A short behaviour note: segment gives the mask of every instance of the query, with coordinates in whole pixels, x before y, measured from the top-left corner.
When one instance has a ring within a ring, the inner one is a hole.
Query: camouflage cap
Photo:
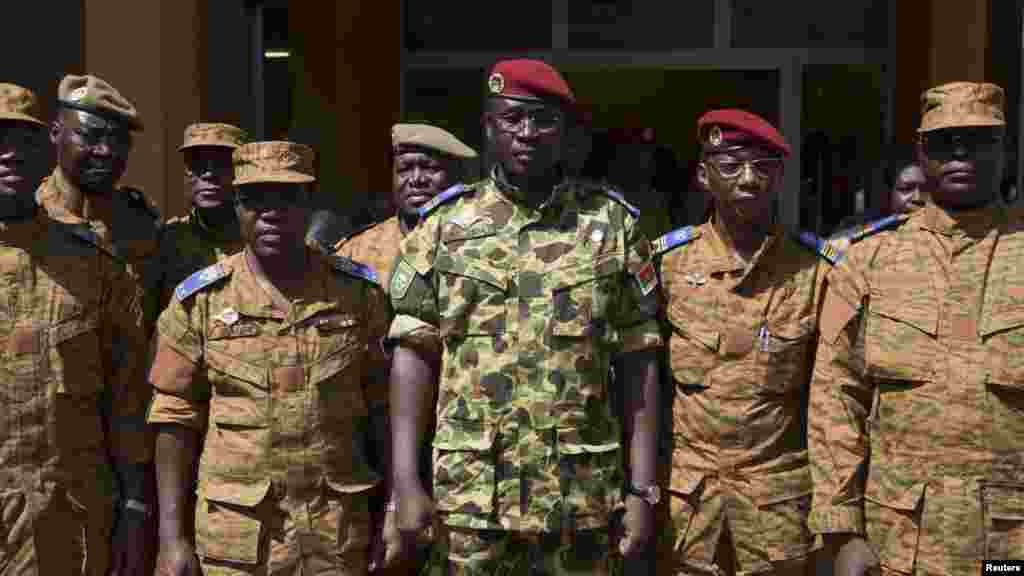
[[[266,141],[246,144],[236,149],[233,154],[234,172],[234,186],[258,183],[310,183],[316,180],[314,173],[314,152],[309,146],[285,141]]]
[[[14,84],[0,83],[0,120],[17,120],[45,126],[44,122],[38,118],[39,112],[37,98],[32,91]]]
[[[452,134],[445,130],[429,124],[395,124],[392,129],[392,143],[393,149],[397,154],[403,147],[416,148],[424,148],[442,153],[460,159],[468,159],[477,157],[477,152],[462,142]]]
[[[1005,126],[1004,105],[1004,92],[1000,87],[989,83],[954,82],[927,89],[921,96],[922,109],[920,126],[917,131],[924,132],[946,128],[960,127]]]
[[[233,125],[222,123],[196,123],[185,127],[183,144],[179,147],[179,151],[198,146],[214,146],[232,148],[237,148],[243,145],[248,139],[246,132],[240,128]]]
[[[61,81],[58,88],[58,101],[62,106],[84,111],[125,122],[131,130],[143,131],[143,125],[140,117],[134,105],[125,98],[106,81],[91,75],[67,75]]]

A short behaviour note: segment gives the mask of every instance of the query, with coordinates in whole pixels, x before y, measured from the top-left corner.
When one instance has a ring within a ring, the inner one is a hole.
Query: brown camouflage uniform
[[[930,202],[895,230],[881,232],[852,246],[839,266],[830,272],[821,321],[821,338],[812,386],[809,437],[815,487],[809,526],[815,533],[850,532],[865,534],[887,574],[942,575],[979,574],[982,559],[1024,559],[1024,267],[1024,223],[999,204],[951,216]]]
[[[115,484],[113,462],[138,463],[150,459],[150,447],[143,432],[145,407],[149,397],[141,373],[144,348],[117,358],[115,342],[145,344],[140,329],[134,288],[121,264],[99,249],[94,231],[87,226],[54,222],[41,211],[30,221],[0,223],[0,316],[2,320],[2,416],[0,422],[0,511],[0,574],[82,574],[105,576],[109,567]],[[109,413],[103,398],[117,398]]]
[[[374,268],[386,288],[389,277],[403,237],[397,215],[340,240],[333,249],[337,255],[344,256]]]
[[[386,302],[381,288],[352,272],[351,262],[306,251],[311,261],[306,276],[306,293],[294,301],[287,315],[277,310],[241,252],[199,272],[183,283],[158,321],[155,357],[150,378],[157,392],[149,416],[150,423],[183,425],[198,431],[207,430],[200,464],[196,530],[197,549],[205,574],[365,574],[370,533],[369,492],[380,480],[366,462],[367,404],[386,401],[386,384],[366,376],[379,372],[383,359],[378,343],[387,330]]]
[[[608,404],[608,366],[614,355],[661,346],[656,319],[655,277],[647,239],[639,232],[634,209],[609,197],[603,188],[570,180],[555,189],[546,205],[536,211],[525,206],[520,191],[491,177],[450,198],[440,196],[420,210],[424,220],[404,239],[389,288],[396,315],[390,335],[402,345],[442,355],[435,446],[433,497],[447,527],[447,555],[460,574],[523,573],[526,563],[543,563],[552,573],[603,573],[608,571],[610,514],[621,504],[621,429]]]
[[[659,259],[660,278],[667,301],[663,307],[669,332],[668,363],[673,383],[672,402],[671,473],[667,483],[670,524],[662,534],[658,574],[802,573],[813,543],[805,523],[812,487],[805,442],[805,405],[814,353],[818,300],[825,263],[818,255],[782,233],[769,236],[747,266],[734,257],[709,221],[701,226],[683,229],[690,240],[672,247],[658,239],[655,250],[668,248]],[[719,549],[736,567],[716,564]]]

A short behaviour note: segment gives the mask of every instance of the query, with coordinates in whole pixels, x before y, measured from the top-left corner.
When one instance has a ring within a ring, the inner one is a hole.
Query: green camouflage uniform
[[[442,356],[434,463],[434,498],[447,528],[447,556],[459,574],[522,573],[527,564],[544,565],[554,574],[607,572],[610,515],[621,504],[621,430],[608,405],[608,366],[614,355],[661,346],[656,316],[656,282],[648,241],[638,229],[635,209],[610,197],[606,189],[570,180],[555,189],[548,203],[535,210],[526,206],[521,192],[491,177],[456,194],[438,196],[421,210],[424,220],[404,239],[389,287],[396,316],[389,335],[403,346]]]
[[[950,215],[930,202],[896,229],[879,233],[852,246],[841,262],[828,275],[817,360],[810,394],[809,443],[814,493],[809,525],[813,533],[862,533],[881,562],[882,574],[933,575],[978,575],[983,559],[1024,559],[1024,267],[1024,224],[1000,205]]]

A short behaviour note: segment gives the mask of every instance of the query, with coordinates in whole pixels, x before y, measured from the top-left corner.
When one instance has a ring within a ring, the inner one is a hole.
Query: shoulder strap
[[[422,219],[439,206],[465,193],[472,188],[461,183],[457,183],[437,195],[418,209],[419,217]]]
[[[344,274],[368,281],[374,284],[380,284],[376,270],[369,266],[352,260],[346,257],[337,255],[332,255],[327,257],[331,265],[335,270]]]
[[[909,216],[905,214],[895,214],[867,223],[854,229],[851,233],[847,235],[851,243],[857,242],[863,239],[871,236],[883,230],[898,227],[908,220]]]
[[[217,263],[200,270],[192,274],[178,285],[175,290],[175,295],[179,301],[183,301],[199,291],[230,275],[230,271],[220,264],[222,263]]]
[[[801,244],[815,252],[833,265],[837,264],[842,258],[843,254],[836,243],[819,237],[812,233],[804,231],[799,234],[798,240]]]
[[[697,238],[701,235],[700,231],[694,226],[687,226],[672,231],[656,239],[652,243],[653,251],[655,255],[659,255],[686,244]]]
[[[633,218],[639,218],[640,214],[640,210],[628,202],[620,191],[609,184],[605,183],[597,186],[595,188],[605,195],[622,205]]]

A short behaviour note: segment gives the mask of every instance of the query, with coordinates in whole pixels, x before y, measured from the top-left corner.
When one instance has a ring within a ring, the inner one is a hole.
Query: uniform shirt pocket
[[[927,484],[903,477],[898,471],[894,474],[883,468],[874,468],[868,478],[864,502],[865,524],[869,543],[886,568],[902,573],[912,573],[916,561],[924,518],[925,508],[923,504]]]
[[[769,473],[760,478],[761,488],[756,495],[760,533],[765,536],[761,539],[762,546],[771,561],[776,562],[805,556],[813,547],[813,539],[806,522],[810,506],[812,489],[810,471],[806,466],[791,470]]]
[[[810,354],[815,332],[814,317],[807,317],[797,321],[792,321],[780,324],[769,323],[757,342],[757,351],[758,364],[765,370],[764,383],[767,390],[778,393],[786,393],[800,391],[810,375]]]
[[[981,508],[984,518],[985,540],[985,559],[991,560],[1024,558],[1024,483],[987,483],[981,485]]]
[[[551,293],[552,302],[551,335],[558,337],[584,338],[609,336],[609,323],[610,302],[614,297],[616,280],[621,276],[617,274],[595,275],[594,266],[589,266],[581,270],[564,273],[556,272],[559,276]]]
[[[433,444],[435,452],[433,490],[438,509],[447,512],[473,515],[486,514],[493,512],[496,487],[495,474],[495,456],[493,452],[494,431],[490,425],[480,421],[448,420],[439,420]]]
[[[597,444],[580,442],[580,433],[574,430],[558,430],[559,472],[565,506],[569,514],[575,518],[577,528],[582,529],[598,528],[606,524],[610,513],[622,504],[621,488],[623,483],[621,446],[619,442],[608,442]]]
[[[688,314],[688,309],[673,299],[668,308],[667,316],[672,332],[669,342],[669,365],[675,381],[682,386],[710,386],[709,375],[718,364],[718,356],[720,344],[720,333],[711,326]]]
[[[438,294],[440,314],[440,332],[442,337],[454,337],[491,336],[503,334],[506,329],[506,307],[507,283],[502,272],[489,266],[482,261],[463,258],[456,263],[452,258],[443,258],[435,262],[435,269],[439,276],[439,287]]]
[[[263,480],[253,484],[226,481],[217,479],[209,482],[203,486],[196,516],[196,541],[198,554],[204,558],[253,565],[259,564],[263,560],[264,520],[260,507],[270,488],[270,480]]]
[[[920,302],[910,301],[901,294],[890,294],[884,290],[873,290],[870,297],[867,318],[865,359],[869,376],[879,380],[889,380],[927,382],[934,378],[936,362],[941,355],[937,340],[938,306],[922,306]]]

